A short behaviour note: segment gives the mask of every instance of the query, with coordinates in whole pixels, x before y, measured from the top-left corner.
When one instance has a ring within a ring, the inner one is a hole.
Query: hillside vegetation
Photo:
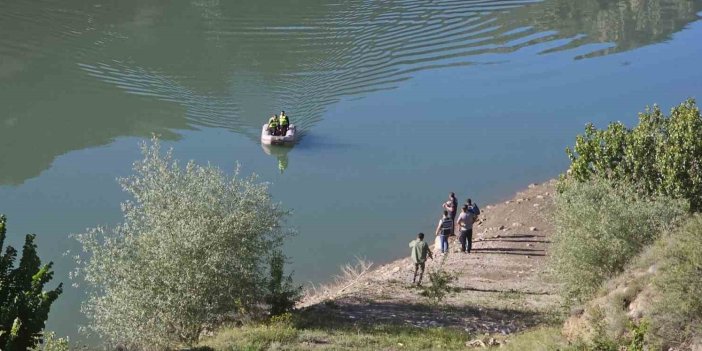
[[[554,218],[557,226],[550,266],[563,287],[564,305],[574,307],[563,331],[568,340],[596,350],[617,350],[623,346],[636,350],[691,349],[702,346],[702,309],[702,221],[697,213],[702,203],[702,119],[694,100],[689,100],[674,108],[666,117],[657,106],[641,114],[639,124],[630,130],[620,123],[612,123],[606,130],[599,130],[588,124],[584,135],[578,136],[574,150],[569,152],[572,163],[568,176],[561,180]]]

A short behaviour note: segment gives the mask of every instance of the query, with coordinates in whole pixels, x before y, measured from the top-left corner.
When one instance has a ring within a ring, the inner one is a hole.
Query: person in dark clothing
[[[449,248],[448,243],[448,237],[453,227],[453,221],[450,217],[448,211],[443,211],[443,216],[440,220],[436,229],[436,235],[439,236],[441,244],[441,249],[442,253],[448,253]]]
[[[471,212],[468,205],[463,205],[461,214],[458,219],[459,230],[460,232],[459,237],[459,241],[461,245],[461,251],[465,253],[470,253],[472,246],[473,222],[474,224],[476,218],[475,214]]]
[[[443,205],[444,210],[448,211],[450,216],[451,220],[455,222],[455,220],[457,209],[457,200],[455,196],[454,192],[451,192],[448,200]],[[454,230],[452,226],[450,234],[451,236],[455,235]]]
[[[480,210],[477,204],[472,201],[472,199],[468,198],[466,202],[466,204],[468,207],[470,212],[474,214],[475,216],[475,220],[477,220],[477,219],[480,214]]]

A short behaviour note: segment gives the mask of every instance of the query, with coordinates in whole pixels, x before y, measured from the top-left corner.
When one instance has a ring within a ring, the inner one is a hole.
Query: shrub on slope
[[[660,233],[675,226],[687,211],[686,201],[673,199],[666,197],[642,197],[629,187],[616,185],[610,181],[594,178],[586,182],[563,181],[561,188],[562,192],[556,197],[555,221],[556,229],[553,239],[550,264],[555,275],[563,284],[563,296],[566,300],[566,306],[580,302],[592,295],[604,281],[623,271],[627,263],[645,248],[656,240]]]
[[[654,321],[654,332],[664,339],[675,344],[688,344],[696,339],[702,342],[702,215],[694,217],[684,226],[660,243],[660,247],[656,256],[660,258],[659,267],[660,272],[653,281],[660,295],[654,305],[653,317]]]

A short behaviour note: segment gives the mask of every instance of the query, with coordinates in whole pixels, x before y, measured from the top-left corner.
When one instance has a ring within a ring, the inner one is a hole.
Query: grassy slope
[[[201,345],[201,350],[298,350],[302,351],[317,350],[355,350],[364,351],[387,350],[451,350],[484,349],[481,344],[469,345],[463,332],[445,328],[433,328],[421,329],[390,325],[381,325],[370,328],[351,329],[347,328],[299,328],[287,325],[275,324],[236,328],[225,328],[214,337],[209,339]],[[541,326],[506,338],[502,336],[483,336],[472,339],[470,341],[480,340],[489,349],[497,349],[507,351],[579,351],[592,350],[591,345],[569,343],[562,336],[560,326]],[[496,340],[496,344],[490,346],[489,341],[492,339]]]
[[[448,329],[432,329],[423,331],[405,327],[391,327],[382,325],[374,328],[355,331],[351,330],[344,330],[300,329],[276,326],[260,326],[229,329],[220,333],[214,338],[203,344],[217,350],[266,350],[270,349],[285,350],[368,350],[391,349],[416,350],[438,349],[447,350],[460,350],[465,348],[465,340],[462,334]]]
[[[468,345],[465,333],[451,328],[430,328],[422,329],[393,325],[379,325],[371,327],[356,328],[345,326],[334,325],[305,328],[296,327],[292,324],[282,323],[276,323],[268,325],[247,326],[236,328],[225,328],[201,344],[203,350],[357,350],[361,351],[382,350],[463,350],[483,347],[479,344]],[[507,338],[501,335],[495,336],[477,336],[469,341],[481,340],[488,348],[497,348],[508,351],[536,350],[534,351],[576,350],[585,349],[574,346],[569,346],[562,337],[560,326],[542,326]],[[490,346],[490,339],[494,339],[496,343]]]

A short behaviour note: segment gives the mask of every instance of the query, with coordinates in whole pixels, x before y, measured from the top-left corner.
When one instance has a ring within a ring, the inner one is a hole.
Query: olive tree
[[[690,99],[673,108],[669,116],[665,116],[656,105],[639,114],[639,124],[630,130],[619,122],[612,123],[605,129],[599,130],[591,124],[586,125],[585,134],[577,136],[574,148],[566,150],[571,162],[570,172],[573,178],[579,181],[585,181],[593,177],[598,177],[629,185],[646,195],[664,195],[688,200],[692,211],[702,211],[702,117],[694,100]]]
[[[255,177],[240,178],[238,172],[230,177],[217,167],[210,165],[198,165],[191,161],[183,166],[173,158],[172,150],[162,153],[159,141],[155,136],[150,143],[142,143],[143,159],[134,163],[132,176],[118,180],[122,187],[133,199],[122,204],[124,222],[111,229],[97,227],[75,236],[84,248],[84,257],[78,257],[79,267],[76,272],[89,285],[89,296],[82,308],[90,320],[89,330],[111,343],[146,348],[165,348],[177,345],[192,345],[204,330],[233,315],[244,313],[264,303],[268,282],[268,262],[280,254],[282,241],[289,234],[282,225],[287,212],[271,200],[266,184],[258,182]]]

